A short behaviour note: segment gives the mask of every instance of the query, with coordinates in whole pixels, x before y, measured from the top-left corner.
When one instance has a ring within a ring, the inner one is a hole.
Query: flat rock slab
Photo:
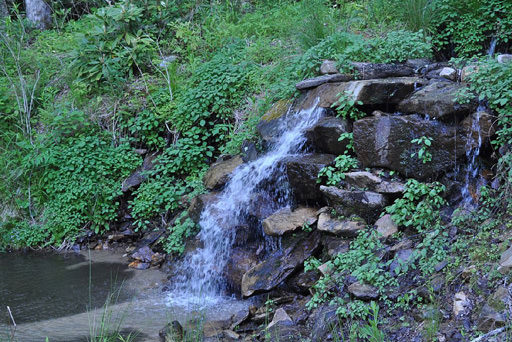
[[[286,233],[294,231],[306,224],[311,225],[315,223],[317,219],[317,209],[305,207],[300,207],[292,211],[289,207],[282,209],[263,220],[262,224],[265,234],[272,236],[281,236]]]
[[[369,191],[353,191],[345,190],[332,186],[321,186],[320,190],[326,198],[329,205],[335,208],[338,213],[341,213],[346,216],[356,215],[363,218],[369,223],[375,222],[375,221],[380,213],[388,203],[387,199],[381,194]]]
[[[405,64],[394,64],[372,63],[354,62],[350,64],[355,69],[357,78],[361,80],[378,79],[384,78],[397,77],[412,76],[415,72],[413,68]]]
[[[331,82],[345,82],[353,79],[353,76],[345,74],[341,74],[333,74],[325,75],[309,79],[304,80],[296,84],[296,88],[299,90],[304,90],[320,86],[320,85]]]
[[[397,104],[406,98],[411,94],[419,87],[426,84],[427,81],[418,77],[396,77],[392,78],[367,80],[361,80],[338,83],[329,83],[323,84],[308,92],[308,93],[301,108],[311,108],[319,99],[318,106],[325,108],[331,108],[334,103],[338,100],[341,94],[345,94],[355,101],[360,102],[364,105],[390,105]]]
[[[321,213],[318,219],[317,228],[318,230],[342,236],[351,237],[357,236],[358,232],[366,228],[366,223],[363,221],[346,220],[341,220],[334,218],[328,213]]]
[[[456,101],[458,92],[466,87],[459,84],[450,82],[435,82],[417,91],[408,98],[399,103],[398,110],[404,113],[411,113],[427,115],[432,118],[439,118],[456,115],[464,115],[476,110],[477,104],[475,100],[468,103],[460,104]]]
[[[313,233],[308,236],[302,237],[297,236],[283,242],[282,250],[278,250],[267,257],[266,260],[258,264],[243,275],[241,292],[244,297],[248,297],[258,293],[267,292],[275,288],[284,281],[297,269],[302,266],[304,261],[312,255],[320,247],[320,234]]]

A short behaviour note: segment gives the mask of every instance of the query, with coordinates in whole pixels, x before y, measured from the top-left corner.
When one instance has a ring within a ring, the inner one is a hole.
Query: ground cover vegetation
[[[487,56],[490,50],[510,51],[512,32],[512,3],[505,1],[412,0],[306,1],[173,1],[121,0],[112,2],[64,0],[52,4],[53,28],[41,32],[25,19],[23,3],[8,1],[10,14],[1,21],[0,41],[0,249],[68,245],[89,231],[99,235],[114,229],[124,214],[129,214],[137,230],[144,231],[164,226],[169,232],[163,247],[168,253],[181,254],[185,240],[199,230],[185,212],[189,200],[203,191],[202,177],[209,164],[223,154],[238,154],[243,140],[255,140],[255,124],[274,102],[296,96],[295,82],[317,75],[323,59],[335,59],[339,70],[351,72],[350,61],[387,63],[404,61],[411,58],[452,59],[456,63],[471,64],[476,72],[469,75],[469,90],[498,115],[498,130],[493,144],[499,187],[482,189],[479,209],[470,215],[461,214],[454,224],[468,237],[451,241],[441,222],[444,200],[441,195],[446,189],[440,184],[408,180],[404,196],[385,209],[399,226],[414,231],[419,242],[412,262],[400,265],[394,272],[405,278],[408,268],[417,268],[427,284],[434,266],[450,256],[454,260],[446,270],[446,278],[456,277],[456,267],[466,262],[475,265],[481,277],[497,283],[503,278],[491,262],[500,257],[500,248],[488,248],[488,241],[501,232],[511,210],[512,160],[512,63],[499,63]],[[431,298],[412,292],[400,297],[391,296],[398,279],[385,270],[393,260],[383,261],[375,251],[382,249],[380,237],[368,229],[351,242],[349,251],[327,260],[308,259],[305,270],[312,270],[326,261],[334,271],[315,283],[309,309],[329,301],[338,306],[338,315],[359,327],[354,336],[376,341],[385,340],[379,329],[379,312],[405,312],[410,305],[433,306]],[[347,275],[377,288],[381,303],[346,300],[337,290]],[[335,164],[320,171],[319,182],[333,186],[344,179],[344,173],[358,166],[350,144],[346,152],[337,158]],[[145,181],[128,195],[121,190],[124,180],[144,164],[139,150],[157,152],[154,167],[143,172]],[[341,94],[335,108],[339,116],[351,120],[359,119],[357,105]],[[424,164],[430,163],[430,136],[414,140],[420,150],[412,156]],[[462,103],[469,93],[460,93]]]

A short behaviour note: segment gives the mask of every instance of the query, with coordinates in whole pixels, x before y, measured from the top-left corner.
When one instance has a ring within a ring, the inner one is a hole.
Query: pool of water
[[[155,269],[139,271],[127,268],[127,260],[120,255],[106,251],[90,251],[90,252],[58,254],[40,253],[16,253],[0,254],[0,342],[5,341],[13,324],[8,324],[7,305],[11,308],[12,314],[16,322],[16,342],[44,342],[47,337],[50,342],[84,342],[100,328],[106,313],[111,317],[109,326],[120,325],[122,330],[135,332],[138,341],[157,341],[159,330],[170,320],[179,320],[183,324],[189,319],[200,317],[207,320],[228,318],[247,304],[233,300],[225,302],[212,308],[184,307],[170,304],[167,295],[161,291],[167,280],[167,275]]]

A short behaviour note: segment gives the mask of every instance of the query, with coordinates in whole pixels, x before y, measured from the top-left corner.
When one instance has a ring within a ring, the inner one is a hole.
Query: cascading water
[[[464,207],[469,208],[473,207],[475,204],[475,200],[472,195],[471,186],[476,190],[483,185],[481,177],[478,177],[479,173],[479,166],[477,160],[482,144],[482,137],[480,123],[481,114],[485,109],[484,105],[480,104],[472,119],[472,123],[468,139],[466,143],[466,155],[468,163],[466,168],[464,185],[461,192],[462,196],[462,203]]]
[[[288,190],[285,171],[280,161],[289,155],[300,153],[306,141],[304,131],[314,125],[323,114],[324,110],[315,104],[312,108],[294,113],[289,110],[286,116],[294,118],[281,123],[280,136],[269,152],[256,160],[240,166],[234,171],[230,180],[215,202],[207,205],[201,213],[200,221],[201,231],[198,235],[204,246],[183,259],[178,268],[179,274],[174,281],[174,285],[169,297],[170,304],[179,305],[211,305],[222,299],[225,288],[225,282],[223,278],[224,269],[229,259],[235,233],[236,227],[244,224],[247,218],[249,209],[263,196],[272,198],[272,210],[277,210],[291,204],[290,194]],[[269,180],[273,180],[274,185],[278,185],[277,190],[272,186],[268,186]]]

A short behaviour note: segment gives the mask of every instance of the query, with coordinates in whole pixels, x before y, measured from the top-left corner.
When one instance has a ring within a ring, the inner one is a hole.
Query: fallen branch
[[[471,342],[475,342],[484,341],[488,338],[499,334],[505,331],[505,327],[501,327],[501,328],[496,329],[489,332],[471,341]]]

